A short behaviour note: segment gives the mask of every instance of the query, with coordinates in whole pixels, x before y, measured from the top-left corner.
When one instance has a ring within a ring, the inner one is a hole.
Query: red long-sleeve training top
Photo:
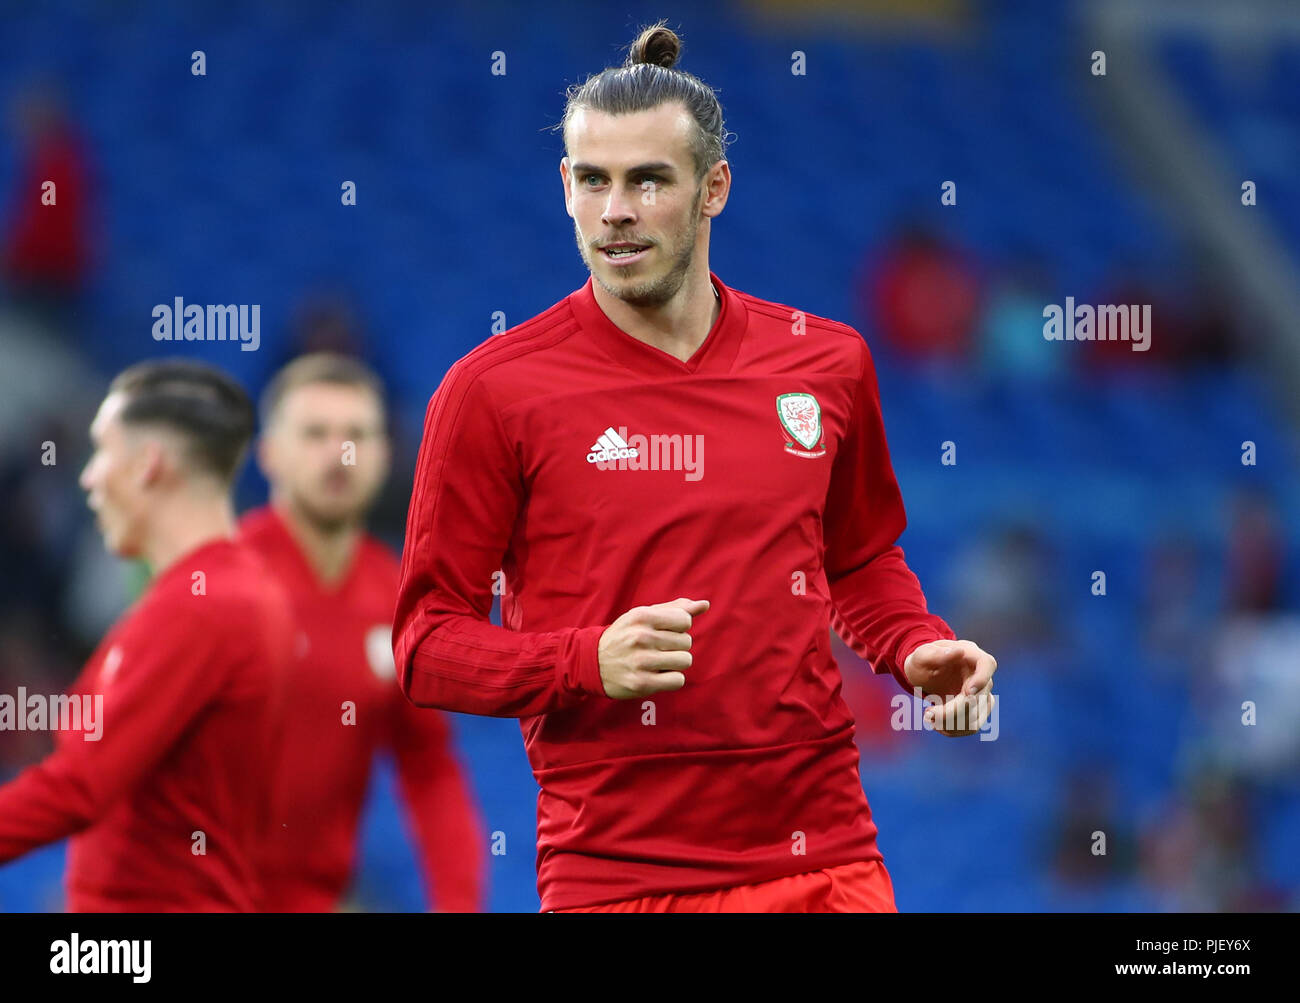
[[[519,719],[539,792],[537,867],[543,911],[749,883],[881,856],[859,775],[853,723],[829,646],[829,623],[880,672],[890,671],[910,693],[900,664],[917,644],[955,635],[927,606],[896,542],[907,521],[886,445],[874,369],[866,343],[853,328],[732,290],[710,272],[722,309],[705,342],[686,363],[614,326],[595,301],[591,281],[543,313],[479,346],[451,367],[429,404],[409,515],[394,633],[395,657],[403,688],[415,704]],[[684,688],[646,700],[615,700],[604,695],[597,646],[605,628],[630,608],[680,597],[709,599],[711,608],[694,620],[692,657]],[[503,627],[488,622],[497,569],[504,573]]]
[[[76,912],[251,911],[261,907],[256,855],[269,823],[271,766],[277,753],[273,727],[277,703],[287,697],[287,672],[294,638],[288,601],[255,553],[224,538],[197,547],[167,567],[105,637],[68,693],[103,697],[98,740],[85,741],[86,728],[55,732],[55,752],[0,788],[0,863],[70,835],[66,875],[68,910]]]
[[[277,808],[263,857],[266,910],[275,912],[330,911],[338,906],[354,870],[360,820],[375,754],[390,750],[416,839],[429,906],[444,911],[474,912],[483,909],[486,833],[454,752],[448,721],[440,711],[416,707],[406,700],[397,684],[391,648],[392,615],[399,571],[395,557],[377,540],[364,536],[343,579],[329,587],[321,582],[280,515],[270,506],[248,512],[240,522],[241,539],[260,554],[290,596],[299,637],[290,676],[292,696],[276,726],[282,742],[277,781]]]

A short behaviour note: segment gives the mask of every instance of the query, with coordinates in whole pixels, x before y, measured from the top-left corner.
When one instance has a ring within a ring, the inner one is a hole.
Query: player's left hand
[[[995,698],[991,690],[993,677],[997,667],[996,660],[972,641],[964,640],[937,640],[917,646],[907,657],[903,666],[904,674],[912,686],[920,688],[923,696],[935,695],[944,698],[940,706],[927,706],[924,717],[934,730],[953,738],[976,734],[991,714]]]

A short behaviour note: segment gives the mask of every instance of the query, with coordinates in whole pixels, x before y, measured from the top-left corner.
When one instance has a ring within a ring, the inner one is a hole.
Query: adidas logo
[[[638,454],[637,449],[629,446],[625,439],[612,427],[608,427],[593,444],[587,456],[587,462],[594,463],[612,461],[620,459],[636,458]]]

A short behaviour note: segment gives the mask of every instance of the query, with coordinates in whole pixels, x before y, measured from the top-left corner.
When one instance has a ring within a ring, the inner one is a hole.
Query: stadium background
[[[642,4],[94,2],[0,5],[0,237],[5,255],[0,364],[0,693],[62,687],[138,584],[138,574],[104,555],[75,481],[86,454],[86,425],[111,373],[141,358],[187,352],[230,369],[257,393],[277,366],[307,347],[338,346],[366,357],[389,383],[400,458],[374,528],[398,547],[424,405],[449,364],[490,335],[497,311],[513,326],[586,281],[558,184],[563,87],[621,58],[637,27],[665,16],[687,43],[681,66],[717,88],[732,132],[733,193],[714,231],[711,266],[732,287],[857,325],[877,356],[887,432],[910,518],[902,543],[935,611],[999,658],[1000,738],[986,743],[889,729],[893,680],[875,678],[840,645],[846,696],[859,714],[863,779],[902,910],[1295,909],[1300,902],[1300,461],[1300,311],[1300,12],[1281,4],[978,2]],[[516,721],[456,716],[457,745],[490,830],[506,833],[507,854],[490,858],[491,909],[535,911],[535,792]],[[377,770],[352,908],[401,911],[425,906],[386,765]],[[1069,295],[1079,302],[1152,304],[1152,348],[1045,341],[1041,310]],[[188,302],[261,304],[261,345],[154,343],[151,308],[180,296]],[[0,869],[0,911],[60,909],[61,845]],[[0,777],[45,754],[45,735],[1,733]],[[61,233],[33,214],[31,177],[60,178]],[[250,465],[239,485],[240,508],[262,502],[266,487]],[[357,205],[340,205],[342,182],[356,182]],[[957,205],[940,205],[942,182],[956,182]],[[206,76],[191,75],[191,51],[206,53]],[[42,442],[57,443],[57,464],[40,463]],[[1241,725],[1244,700],[1259,708],[1255,727]],[[1107,833],[1107,855],[1091,854],[1093,832]],[[1242,205],[1243,181],[1256,182],[1257,205]],[[807,75],[790,73],[794,51],[806,54]],[[940,463],[943,442],[956,443],[956,465]],[[1106,595],[1092,594],[1095,570],[1107,572]]]

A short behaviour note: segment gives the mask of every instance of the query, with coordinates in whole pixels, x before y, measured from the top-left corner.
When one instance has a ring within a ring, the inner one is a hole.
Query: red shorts
[[[897,912],[891,881],[882,861],[874,860],[838,866],[757,883],[698,893],[656,895],[593,906],[552,910],[558,913],[607,912],[615,913],[724,912],[780,913],[861,912]]]

